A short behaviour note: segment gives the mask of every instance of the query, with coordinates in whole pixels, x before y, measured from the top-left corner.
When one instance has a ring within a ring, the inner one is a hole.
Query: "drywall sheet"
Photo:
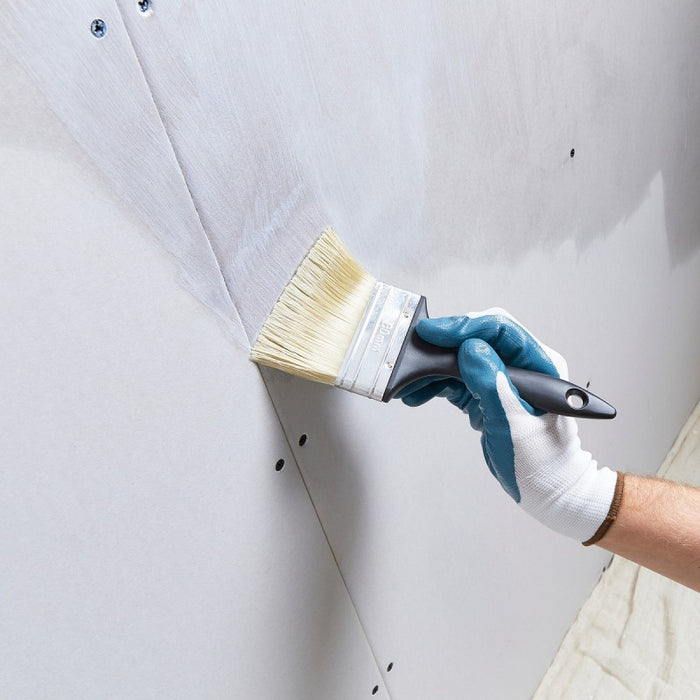
[[[369,697],[375,687],[386,697],[382,680],[263,384],[227,325],[186,292],[173,261],[155,241],[136,209],[124,203],[51,111],[24,71],[0,49],[3,100],[0,110],[0,327],[0,631],[0,698],[18,698],[346,698]]]
[[[534,697],[538,700],[568,698],[691,698],[700,696],[700,668],[697,662],[700,650],[697,631],[700,627],[700,594],[621,558],[615,558],[579,614]],[[660,476],[700,487],[700,405],[698,405],[659,471]]]
[[[610,399],[621,413],[613,425],[582,425],[583,440],[603,464],[650,472],[658,463],[698,396],[700,331],[691,311],[700,303],[700,205],[697,197],[700,156],[696,126],[700,121],[698,6],[689,1],[671,7],[569,2],[534,8],[513,2],[412,3],[410,7],[370,4],[133,3],[100,1],[63,8],[5,1],[6,41],[86,155],[168,251],[182,271],[186,288],[218,315],[239,363],[280,288],[323,225],[332,223],[365,266],[388,282],[428,294],[432,313],[455,313],[502,304],[567,357],[574,378]],[[452,407],[437,404],[412,412],[399,404],[386,406],[266,371],[267,388],[376,661],[393,697],[528,697],[608,558],[544,531],[509,502],[483,466],[477,439]],[[98,38],[88,30],[98,16],[108,29]],[[58,28],[39,35],[36,25]],[[183,255],[182,240],[194,247]]]
[[[667,7],[559,4],[551,10],[474,4],[441,9],[450,33],[431,57],[441,65],[413,95],[420,95],[425,141],[411,139],[399,166],[367,152],[359,166],[349,152],[361,139],[333,143],[348,159],[347,190],[337,194],[339,228],[361,260],[384,280],[425,293],[434,315],[502,305],[524,319],[536,334],[564,352],[575,379],[610,399],[620,412],[613,424],[581,424],[583,443],[603,465],[651,474],[656,469],[697,400],[700,389],[700,328],[695,310],[700,302],[698,175],[698,81],[690,66],[698,65],[697,6],[686,4]],[[380,660],[391,652],[395,665],[388,682],[393,697],[530,697],[575,616],[609,560],[609,554],[562,540],[519,512],[484,467],[477,439],[462,416],[446,403],[408,412],[402,405],[382,406],[270,372],[265,376],[287,433],[309,432],[309,442],[293,449],[369,638]],[[364,190],[360,179],[369,178],[374,196],[365,206],[344,199]],[[410,176],[426,176],[419,199],[412,196]],[[358,120],[355,128],[382,134],[391,144],[392,134]],[[433,35],[434,25],[425,21],[418,43]],[[376,179],[367,174],[366,160],[379,169]],[[425,160],[419,165],[409,160],[417,150]],[[374,222],[367,209],[380,200]]]

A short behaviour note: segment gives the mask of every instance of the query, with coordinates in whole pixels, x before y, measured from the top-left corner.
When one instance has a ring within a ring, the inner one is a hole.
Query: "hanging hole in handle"
[[[586,407],[588,403],[588,396],[581,389],[575,388],[571,388],[566,393],[566,401],[570,407],[576,410],[580,410]]]

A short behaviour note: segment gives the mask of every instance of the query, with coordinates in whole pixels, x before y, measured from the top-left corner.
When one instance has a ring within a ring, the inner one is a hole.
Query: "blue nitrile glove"
[[[445,397],[469,416],[472,427],[480,431],[483,454],[491,471],[509,495],[525,510],[552,529],[581,541],[590,540],[606,519],[615,493],[617,474],[607,468],[599,469],[589,453],[582,450],[575,419],[537,411],[521,399],[506,374],[505,364],[551,374],[568,380],[567,364],[559,354],[538,341],[508,313],[499,308],[464,316],[421,320],[416,330],[423,339],[435,345],[458,348],[458,361],[464,383],[456,379],[426,379],[417,381],[400,392],[399,396],[408,406],[418,406],[437,396]]]

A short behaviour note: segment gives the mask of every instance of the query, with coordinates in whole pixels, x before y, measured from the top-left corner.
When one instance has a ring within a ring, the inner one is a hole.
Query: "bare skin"
[[[626,475],[621,506],[616,519],[606,534],[597,544],[607,550],[655,571],[688,587],[700,592],[700,489],[664,480]]]

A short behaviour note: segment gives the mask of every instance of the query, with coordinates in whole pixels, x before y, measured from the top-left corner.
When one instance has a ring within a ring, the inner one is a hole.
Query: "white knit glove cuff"
[[[534,517],[553,530],[582,542],[592,539],[608,516],[614,496],[617,479],[617,473],[607,468],[597,469],[595,460],[590,459],[590,453],[581,452],[580,456],[582,460],[586,458],[590,460],[589,466],[582,471],[574,483],[563,492],[557,493],[557,485],[539,482],[532,491],[524,493],[520,505]]]

